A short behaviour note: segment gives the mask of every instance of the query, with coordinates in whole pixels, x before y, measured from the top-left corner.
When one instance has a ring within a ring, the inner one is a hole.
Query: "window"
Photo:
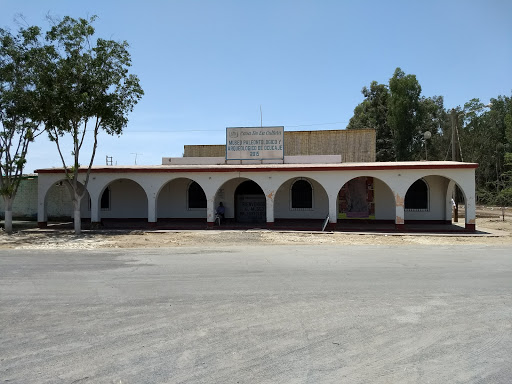
[[[103,192],[100,202],[100,210],[104,211],[108,211],[110,210],[110,206],[111,194],[110,187],[107,187]],[[90,212],[91,208],[91,200],[89,197],[88,204],[88,209]]]
[[[110,210],[110,200],[111,194],[110,187],[107,187],[104,191],[101,197],[100,205],[100,209],[103,210]]]
[[[202,209],[207,207],[206,195],[201,187],[198,183],[194,181],[189,185],[188,192],[188,209]]]
[[[313,205],[313,191],[311,185],[308,181],[304,180],[298,180],[293,183],[291,190],[291,193],[292,209],[312,209]]]
[[[423,179],[419,179],[411,185],[406,194],[405,199],[405,209],[410,210],[425,211],[429,209],[428,186]]]

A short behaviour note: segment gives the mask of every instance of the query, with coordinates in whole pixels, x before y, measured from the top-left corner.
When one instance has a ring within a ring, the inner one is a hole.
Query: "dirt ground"
[[[281,232],[265,230],[220,231],[216,230],[190,231],[117,231],[85,232],[80,236],[76,236],[70,231],[24,230],[16,232],[9,236],[4,233],[0,233],[0,249],[87,249],[110,248],[147,248],[208,246],[217,247],[246,245],[271,244],[279,245],[294,244],[332,244],[349,245],[366,244],[370,245],[447,244],[512,244],[512,209],[508,208],[505,212],[505,220],[503,221],[501,208],[478,206],[477,211],[477,234],[419,234],[415,233],[405,234],[372,234],[329,232]],[[458,220],[463,225],[465,219]]]

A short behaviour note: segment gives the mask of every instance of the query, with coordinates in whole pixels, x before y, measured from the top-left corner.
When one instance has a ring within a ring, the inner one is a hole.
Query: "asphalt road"
[[[0,383],[278,383],[512,383],[512,247],[484,246],[269,246],[261,247],[241,245],[230,249],[185,248],[87,251],[0,251]]]

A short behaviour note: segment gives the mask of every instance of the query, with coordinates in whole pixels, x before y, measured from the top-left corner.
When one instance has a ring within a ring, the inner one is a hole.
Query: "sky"
[[[347,1],[309,0],[242,0],[121,1],[97,0],[80,1],[58,0],[0,0],[0,27],[17,31],[20,22],[48,29],[46,16],[83,18],[98,15],[95,25],[97,37],[129,42],[132,59],[131,73],[138,75],[145,94],[129,116],[129,123],[120,137],[101,134],[94,165],[105,165],[107,155],[118,165],[159,165],[164,157],[181,157],[184,145],[201,144],[225,144],[226,127],[267,126],[285,126],[285,131],[335,129],[345,129],[356,107],[363,99],[361,89],[374,81],[387,84],[397,66],[407,74],[415,74],[426,97],[440,95],[444,97],[445,108],[460,106],[474,97],[487,104],[492,97],[512,95],[512,4],[511,0]],[[36,169],[63,166],[55,145],[42,135],[30,146],[25,173],[30,173]],[[91,147],[84,148],[81,164],[89,164]],[[67,161],[71,162],[71,141],[63,151]]]

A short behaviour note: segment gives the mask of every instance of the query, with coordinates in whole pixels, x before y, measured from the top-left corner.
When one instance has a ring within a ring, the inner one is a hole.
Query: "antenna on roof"
[[[135,155],[135,165],[137,165],[137,159],[138,155],[144,155],[141,153],[130,153],[134,155]]]
[[[262,107],[260,103],[260,125],[262,128]]]

